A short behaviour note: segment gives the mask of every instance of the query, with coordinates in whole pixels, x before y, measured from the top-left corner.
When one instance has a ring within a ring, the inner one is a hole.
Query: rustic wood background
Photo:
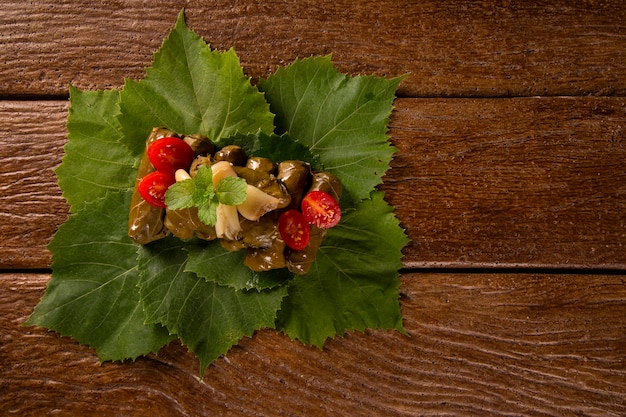
[[[0,415],[110,416],[392,416],[449,415],[626,416],[626,4],[623,0],[486,1],[314,0],[298,1],[154,1],[0,0]],[[389,136],[399,150],[382,187],[412,241],[405,249],[401,304],[409,337],[380,330],[349,334],[329,342],[323,350],[306,347],[270,330],[246,339],[210,367],[200,382],[196,358],[177,342],[136,362],[99,364],[94,351],[46,330],[21,326],[42,295],[50,276],[47,244],[68,213],[53,172],[63,154],[69,82],[83,89],[120,88],[125,77],[139,79],[184,6],[189,26],[218,50],[235,46],[246,72],[256,79],[297,58],[330,53],[343,72],[395,76],[410,72],[399,90]]]

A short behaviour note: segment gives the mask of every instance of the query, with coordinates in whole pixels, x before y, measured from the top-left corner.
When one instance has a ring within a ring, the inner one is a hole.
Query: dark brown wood
[[[354,332],[328,342],[323,350],[308,347],[267,329],[245,339],[210,367],[201,383],[198,379],[198,361],[176,341],[158,353],[131,363],[99,363],[92,350],[45,330],[21,326],[43,292],[48,275],[8,273],[0,276],[0,414],[27,416],[55,411],[55,415],[246,416],[330,416],[413,415],[624,415],[626,411],[625,361],[626,357],[626,276],[586,275],[474,274],[419,273],[402,276],[402,305],[408,337],[389,331]]]
[[[313,0],[292,2],[216,1],[203,4],[172,0],[147,3],[142,1],[102,2],[40,0],[32,2],[2,0],[0,19],[0,42],[3,58],[0,62],[0,95],[66,95],[69,82],[87,89],[120,87],[125,77],[140,79],[152,59],[152,55],[172,27],[180,10],[185,7],[189,25],[216,48],[222,50],[235,47],[248,73],[256,79],[299,57],[331,54],[342,71],[393,76],[411,73],[399,90],[403,96],[514,96],[611,94],[624,95],[626,91],[626,33],[622,24],[626,19],[626,11],[621,0],[528,2],[452,1],[342,0],[321,2]]]
[[[530,2],[351,0],[317,1],[105,1],[0,0],[0,325],[0,415],[119,416],[292,416],[447,415],[626,416],[626,80],[626,5],[620,0]],[[220,51],[234,46],[253,82],[299,57],[330,54],[342,72],[391,76],[411,73],[401,84],[389,134],[398,151],[382,187],[412,242],[404,250],[401,304],[409,337],[383,330],[352,333],[328,342],[320,351],[266,329],[244,339],[225,356],[212,364],[201,382],[196,358],[177,342],[135,362],[99,364],[94,351],[54,332],[21,326],[43,294],[49,275],[50,255],[46,247],[57,227],[67,218],[67,206],[53,176],[66,144],[67,93],[70,82],[83,89],[120,88],[126,77],[139,80],[184,6],[189,26]]]
[[[46,247],[57,228],[67,217],[68,208],[57,184],[54,169],[60,164],[67,135],[65,127],[68,105],[63,102],[48,101],[20,102],[0,101],[0,187],[1,192],[0,205],[0,239],[2,246],[0,268],[48,268],[50,264],[50,254]]]
[[[508,267],[604,268],[624,269],[626,261],[626,99],[566,97],[562,98],[469,99],[465,100],[402,100],[397,102],[397,111],[391,123],[391,138],[399,149],[383,188],[412,240],[406,251],[405,265],[415,267],[462,267],[473,266]]]
[[[626,98],[569,98],[465,99],[398,99],[391,123],[390,138],[399,149],[382,187],[412,241],[405,250],[404,262],[407,267],[478,267],[623,268],[626,264],[626,236],[624,229],[626,200]],[[56,229],[67,217],[67,207],[57,186],[53,170],[62,161],[67,103],[54,101],[0,102],[0,171],[3,176],[3,197],[0,201],[0,238],[4,241],[0,264],[3,268],[47,268],[51,262],[46,247]]]

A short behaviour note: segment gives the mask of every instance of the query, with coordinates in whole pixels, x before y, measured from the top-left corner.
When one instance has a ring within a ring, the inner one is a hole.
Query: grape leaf
[[[221,140],[219,146],[236,145],[241,147],[247,156],[255,155],[258,150],[260,145],[259,140],[261,136],[268,136],[268,134],[261,132],[254,133],[249,133],[245,134],[241,133],[237,133]]]
[[[210,363],[225,353],[244,336],[251,336],[255,330],[273,327],[277,311],[286,292],[285,287],[264,291],[237,291],[230,287],[209,282],[185,270],[186,252],[182,250],[182,242],[174,238],[167,238],[139,249],[139,268],[142,272],[140,284],[141,299],[145,309],[148,323],[161,323],[178,336],[185,345],[199,357],[201,375]]]
[[[202,134],[215,143],[236,133],[255,133],[260,130],[270,133],[274,130],[273,117],[263,96],[244,74],[238,58],[233,49],[223,52],[213,50],[196,34],[187,27],[182,10],[175,26],[156,54],[151,67],[147,69],[145,78],[139,81],[126,80],[121,96],[119,120],[124,134],[124,140],[132,150],[134,155],[139,155],[143,152],[145,139],[154,126],[166,127],[180,134]]]
[[[284,269],[265,271],[261,272],[253,271],[244,265],[245,250],[230,252],[225,249],[217,242],[204,242],[189,242],[184,248],[188,251],[188,261],[186,265],[186,271],[193,272],[211,282],[231,287],[237,290],[247,290],[255,288],[259,290],[273,288],[286,282],[292,275],[288,270]]]
[[[407,239],[381,193],[371,191],[379,184],[395,149],[387,140],[386,131],[396,88],[402,78],[350,77],[339,73],[328,57],[300,60],[259,82],[265,97],[244,74],[234,50],[215,52],[185,25],[182,11],[173,30],[163,43],[142,81],[126,80],[123,90],[86,92],[70,87],[69,138],[63,162],[56,175],[73,214],[59,229],[49,247],[53,255],[53,275],[45,294],[26,324],[45,326],[95,347],[101,360],[133,358],[154,351],[177,335],[199,358],[202,371],[241,338],[262,327],[279,328],[291,337],[320,347],[326,339],[350,330],[381,327],[402,330],[398,293],[401,251]],[[220,146],[239,143],[249,155],[267,156],[274,160],[300,159],[338,175],[350,200],[341,223],[330,231],[309,274],[294,277],[286,268],[259,273],[249,270],[243,263],[244,251],[228,252],[217,242],[180,241],[172,237],[141,247],[126,237],[130,192],[149,131],[161,125],[182,134],[203,134]],[[276,112],[276,133],[270,109]]]
[[[276,135],[259,135],[258,142],[258,150],[255,150],[254,155],[268,158],[277,163],[287,160],[298,160],[308,162],[314,169],[323,170],[323,166],[317,157],[310,152],[309,148],[295,141],[287,133],[280,136]]]
[[[126,236],[127,212],[119,207],[128,207],[131,192],[108,193],[105,198],[85,205],[83,209],[69,218],[58,230],[49,246],[53,256],[53,274],[42,299],[25,324],[46,327],[95,348],[101,361],[131,359],[157,350],[172,338],[161,325],[144,325],[145,316],[139,300],[139,273],[136,260],[137,245]]]
[[[278,328],[293,338],[321,348],[326,339],[349,330],[362,330],[370,328],[396,329],[403,332],[402,317],[398,298],[399,290],[398,270],[401,266],[401,251],[408,240],[393,213],[393,208],[386,203],[381,192],[373,192],[371,200],[363,200],[355,210],[346,213],[338,225],[330,229],[317,254],[316,259],[308,273],[294,278],[289,284],[289,292],[283,303],[278,319]]]
[[[310,163],[312,167],[319,170],[324,169],[318,158],[310,152],[308,147],[301,144],[292,139],[287,132],[281,135],[258,132],[254,134],[237,134],[222,140],[221,145],[236,145],[242,147],[247,156],[256,156],[268,158],[277,163],[287,160],[299,160]]]
[[[128,151],[119,141],[122,135],[115,114],[119,112],[118,106],[119,94],[118,90],[102,91],[82,91],[70,85],[70,106],[67,123],[68,141],[64,148],[65,154],[60,165],[55,171],[64,197],[70,205],[70,212],[76,212],[86,203],[103,197],[107,192],[128,189],[133,183],[136,173],[133,166],[135,161]]]
[[[298,60],[289,66],[280,68],[266,79],[260,80],[259,89],[264,92],[274,114],[277,134],[288,132],[293,139],[307,146],[313,154],[318,155],[325,169],[338,177],[351,200],[356,201],[367,198],[376,185],[381,184],[381,178],[387,170],[395,149],[388,141],[387,135],[388,125],[396,89],[403,77],[388,79],[372,76],[350,77],[340,73],[327,56]]]

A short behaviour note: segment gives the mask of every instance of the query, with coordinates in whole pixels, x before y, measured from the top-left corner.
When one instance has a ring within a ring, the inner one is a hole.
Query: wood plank
[[[406,251],[405,264],[410,267],[465,267],[469,266],[510,267],[603,268],[624,269],[626,263],[626,98],[564,98],[528,98],[493,100],[457,100],[443,99],[398,101],[396,113],[391,123],[391,136],[399,151],[385,180],[387,199],[394,206],[412,241]]]
[[[622,25],[626,18],[626,8],[621,0],[530,2],[519,0],[504,3],[452,1],[341,0],[325,1],[214,1],[206,5],[172,0],[156,2],[147,7],[141,0],[102,3],[46,0],[31,2],[2,0],[0,16],[0,42],[3,58],[0,62],[0,96],[67,94],[68,83],[88,89],[121,87],[124,77],[139,79],[152,59],[152,55],[172,27],[181,8],[185,6],[189,25],[216,48],[222,50],[235,47],[248,73],[254,78],[266,76],[278,66],[291,62],[298,57],[331,54],[342,71],[391,76],[411,73],[400,89],[402,96],[474,96],[481,97],[549,95],[626,94],[626,33]]]
[[[327,343],[323,350],[307,347],[272,331],[262,331],[242,342],[209,368],[202,382],[198,382],[198,362],[176,341],[156,354],[133,362],[99,364],[93,350],[42,329],[21,326],[43,292],[48,275],[4,273],[0,277],[0,414],[30,416],[52,411],[57,415],[174,415],[261,416],[271,411],[272,415],[343,416],[389,415],[626,415],[626,410],[626,275],[447,274],[443,273],[406,274],[402,278],[402,305],[408,337],[384,330],[353,333]]]
[[[29,102],[12,102],[0,101],[0,194],[0,239],[1,243],[0,268],[47,268],[50,264],[50,256],[46,246],[59,225],[63,223],[67,217],[68,208],[57,184],[54,169],[60,163],[67,134],[65,127],[68,105],[64,102],[51,101]]]
[[[399,150],[382,187],[412,241],[405,250],[405,267],[533,267],[622,269],[626,267],[625,234],[626,186],[626,98],[569,98],[469,99],[398,99],[391,123],[390,137]],[[53,170],[61,161],[66,132],[65,125],[67,103],[55,101],[20,102],[0,101],[0,181],[0,237],[3,249],[0,255],[0,268],[47,268],[51,261],[45,247],[55,230],[67,217],[67,207],[56,184]]]

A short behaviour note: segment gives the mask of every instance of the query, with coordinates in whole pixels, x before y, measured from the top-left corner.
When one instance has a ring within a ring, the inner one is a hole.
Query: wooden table
[[[545,415],[626,416],[626,3],[620,0],[530,2],[349,0],[265,1],[114,1],[0,0],[0,415],[291,416]],[[395,76],[411,72],[399,89],[389,135],[399,150],[382,187],[412,241],[404,251],[401,304],[409,337],[381,330],[347,334],[328,343],[323,350],[307,347],[273,331],[262,331],[244,340],[208,369],[202,382],[198,380],[198,361],[176,341],[154,355],[129,363],[99,363],[93,350],[49,331],[21,326],[43,293],[50,276],[47,242],[69,214],[52,170],[62,161],[69,82],[82,89],[121,88],[124,77],[139,79],[184,6],[188,24],[216,49],[235,48],[253,81],[298,58],[332,53],[334,62],[344,73]]]

